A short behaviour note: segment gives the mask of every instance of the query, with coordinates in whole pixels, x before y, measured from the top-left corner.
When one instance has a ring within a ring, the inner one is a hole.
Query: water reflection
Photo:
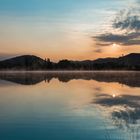
[[[123,71],[125,72],[25,72],[27,73],[23,72],[1,72],[0,74],[0,78],[1,80],[5,80],[21,84],[26,85],[33,85],[41,82],[44,81],[49,83],[53,78],[55,78],[62,82],[68,82],[71,80],[75,80],[73,79],[79,80],[77,79],[90,80],[95,80],[101,82],[115,82],[119,83],[123,85],[127,85],[133,87],[140,87],[140,78],[137,77],[140,77],[140,72],[127,72]]]
[[[138,140],[140,137],[140,95],[133,95],[133,92],[132,95],[123,95],[119,96],[113,95],[112,96],[107,94],[102,94],[96,95],[96,99],[93,102],[93,104],[96,104],[102,107],[102,111],[107,112],[105,113],[109,116],[107,117],[110,118],[115,126],[117,126],[119,129],[126,130],[128,133],[130,140]]]
[[[14,140],[21,139],[42,139],[55,140],[59,139],[66,140],[66,139],[71,140],[75,139],[80,140],[93,140],[91,139],[100,140],[140,140],[140,72],[26,72],[28,73],[20,72],[6,72],[8,73],[0,72],[0,139],[6,140],[9,139]],[[27,86],[29,85],[35,85],[33,86]]]

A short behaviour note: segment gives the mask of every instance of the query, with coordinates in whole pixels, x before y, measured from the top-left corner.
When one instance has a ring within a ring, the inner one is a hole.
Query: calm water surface
[[[0,140],[139,140],[140,138],[140,72],[45,72],[30,72],[26,73],[22,72],[6,72],[8,73],[1,72],[0,75]]]

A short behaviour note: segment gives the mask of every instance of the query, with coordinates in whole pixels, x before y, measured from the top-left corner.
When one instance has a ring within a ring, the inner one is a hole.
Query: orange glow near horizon
[[[102,52],[94,52],[94,51],[96,47],[94,47],[94,41],[90,38],[82,36],[81,39],[79,36],[78,40],[76,40],[76,36],[74,40],[66,40],[70,42],[65,42],[65,41],[60,43],[60,42],[54,40],[54,43],[51,43],[47,45],[47,42],[39,42],[39,40],[31,41],[27,40],[27,43],[24,39],[24,42],[17,40],[13,41],[8,41],[4,40],[0,42],[0,46],[2,46],[1,51],[1,53],[6,54],[7,54],[7,50],[8,50],[8,54],[19,55],[23,55],[27,54],[36,55],[44,59],[45,58],[49,58],[54,61],[58,61],[62,59],[77,60],[89,60],[87,59],[93,60],[98,58],[113,57],[119,57],[123,55],[126,55],[130,53],[136,53],[140,52],[140,47],[138,46],[123,46],[115,44],[101,48],[102,50]],[[59,44],[56,43],[58,42]],[[5,48],[6,48],[8,49],[4,49]]]

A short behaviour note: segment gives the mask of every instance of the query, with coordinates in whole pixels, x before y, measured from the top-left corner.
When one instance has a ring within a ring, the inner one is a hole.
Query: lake
[[[129,72],[125,71],[119,72],[112,71],[108,72],[90,72],[84,71],[86,72],[0,72],[0,140],[139,140],[140,138],[140,72]]]

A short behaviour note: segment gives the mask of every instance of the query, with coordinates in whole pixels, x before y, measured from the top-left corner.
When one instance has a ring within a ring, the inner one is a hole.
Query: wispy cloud
[[[103,33],[99,35],[93,37],[93,38],[96,42],[96,46],[107,46],[112,44],[115,43],[122,45],[130,46],[133,45],[140,45],[140,13],[139,15],[140,9],[140,0],[139,0],[135,3],[138,3],[134,6],[136,7],[129,8],[128,10],[122,10],[117,14],[112,23],[112,30],[108,31],[110,32]]]
[[[140,17],[138,13],[138,16],[135,12],[135,9],[132,9],[128,11],[124,11],[126,10],[121,11],[114,21],[113,26],[114,28],[124,30],[130,31],[134,30],[135,31],[139,31],[140,29]]]
[[[97,53],[102,53],[103,51],[103,50],[99,48],[93,51]]]

